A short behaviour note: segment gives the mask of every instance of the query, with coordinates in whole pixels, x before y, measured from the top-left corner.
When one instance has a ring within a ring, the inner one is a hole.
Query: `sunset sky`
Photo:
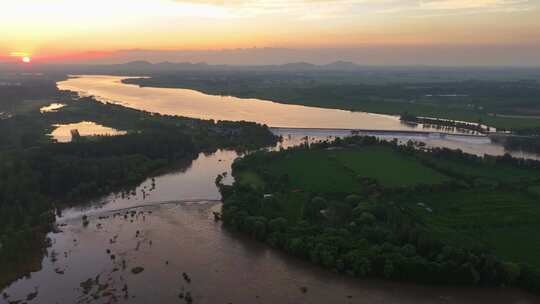
[[[440,51],[441,46],[448,46],[456,52],[477,48],[507,50],[506,56],[521,56],[521,51],[527,54],[531,64],[539,64],[531,51],[540,52],[540,0],[294,0],[290,1],[236,0],[221,1],[209,0],[0,0],[0,62],[26,56],[44,62],[87,61],[106,57],[118,51],[138,49],[160,51],[188,51],[264,47],[307,50],[312,49],[356,49],[371,48],[403,50],[418,49]],[[479,51],[470,56],[482,56]]]

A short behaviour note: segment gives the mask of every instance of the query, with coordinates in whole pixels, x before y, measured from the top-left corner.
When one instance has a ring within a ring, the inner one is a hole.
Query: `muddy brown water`
[[[359,280],[322,269],[269,248],[265,245],[224,230],[220,224],[213,221],[212,211],[219,210],[221,204],[212,202],[161,205],[134,209],[137,213],[134,217],[107,213],[90,217],[88,226],[84,228],[79,218],[66,220],[61,233],[51,234],[53,245],[43,263],[43,270],[33,274],[30,279],[19,281],[7,290],[13,299],[25,298],[28,292],[39,291],[33,303],[186,303],[179,296],[189,292],[195,303],[412,303],[539,303],[538,299],[514,289],[492,289],[433,287],[373,280]],[[86,293],[81,284],[89,279],[93,282]],[[144,271],[135,274],[131,271],[137,267],[142,267]],[[182,273],[187,273],[190,282],[183,278]]]
[[[189,166],[178,171],[147,179],[130,194],[113,194],[85,205],[64,210],[58,220],[60,231],[48,234],[53,243],[42,263],[42,269],[14,283],[3,291],[9,298],[0,297],[0,303],[17,300],[24,300],[30,295],[36,297],[27,303],[187,303],[185,297],[189,293],[195,303],[393,303],[401,304],[416,303],[540,303],[540,299],[520,290],[422,286],[414,284],[390,282],[382,280],[362,280],[331,272],[271,248],[264,244],[225,230],[213,218],[213,211],[220,211],[219,194],[213,182],[217,174],[230,171],[230,165],[238,155],[232,151],[219,151],[209,155],[202,154]],[[285,147],[305,140],[305,133],[290,133],[283,144]],[[318,137],[312,132],[308,138],[315,141],[339,134]],[[135,275],[132,270],[141,266],[143,271]],[[84,226],[82,218],[88,215],[88,224]],[[229,174],[225,182],[233,182]],[[190,283],[182,276],[187,273]]]

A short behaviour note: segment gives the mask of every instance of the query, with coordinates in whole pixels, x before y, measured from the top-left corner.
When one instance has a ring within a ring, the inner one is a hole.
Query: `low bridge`
[[[288,131],[295,132],[303,131],[307,133],[310,132],[343,132],[346,136],[348,132],[352,135],[361,135],[386,136],[390,135],[405,136],[418,136],[434,138],[458,137],[462,138],[466,137],[471,138],[489,138],[489,136],[484,134],[471,134],[433,131],[413,130],[389,130],[367,129],[358,129],[336,128],[307,128],[285,127],[270,127],[271,130],[280,133],[284,133]]]

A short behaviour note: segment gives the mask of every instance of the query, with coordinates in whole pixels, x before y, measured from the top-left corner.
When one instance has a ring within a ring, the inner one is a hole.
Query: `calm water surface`
[[[92,95],[101,100],[119,103],[130,107],[158,113],[206,119],[239,121],[243,120],[256,122],[274,127],[319,128],[371,129],[380,130],[432,130],[422,128],[422,126],[414,127],[402,124],[397,116],[375,114],[283,104],[257,99],[244,99],[227,96],[217,96],[209,95],[193,90],[144,87],[128,84],[124,84],[120,81],[129,77],[83,75],[74,77],[58,83],[59,89],[75,91],[85,95]]]
[[[66,104],[57,103],[53,103],[49,105],[41,108],[40,111],[41,113],[54,112],[64,107],[65,105]]]
[[[77,130],[81,136],[108,136],[123,135],[127,132],[118,130],[88,121],[83,121],[83,122],[68,124],[60,124],[54,125],[55,129],[51,133],[52,138],[58,142],[70,142],[72,139],[71,130]]]

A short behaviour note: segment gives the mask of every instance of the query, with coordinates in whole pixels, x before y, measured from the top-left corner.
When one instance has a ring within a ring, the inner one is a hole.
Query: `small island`
[[[274,152],[257,152],[236,161],[233,166],[233,174],[236,180],[232,186],[220,184],[224,204],[222,218],[226,227],[243,232],[274,247],[338,272],[358,277],[377,277],[431,284],[490,286],[519,286],[534,292],[540,292],[540,264],[539,255],[540,241],[536,233],[540,226],[540,162],[513,158],[507,155],[499,157],[489,156],[479,157],[443,148],[430,149],[412,142],[400,146],[397,141],[388,142],[372,137],[352,137]]]

